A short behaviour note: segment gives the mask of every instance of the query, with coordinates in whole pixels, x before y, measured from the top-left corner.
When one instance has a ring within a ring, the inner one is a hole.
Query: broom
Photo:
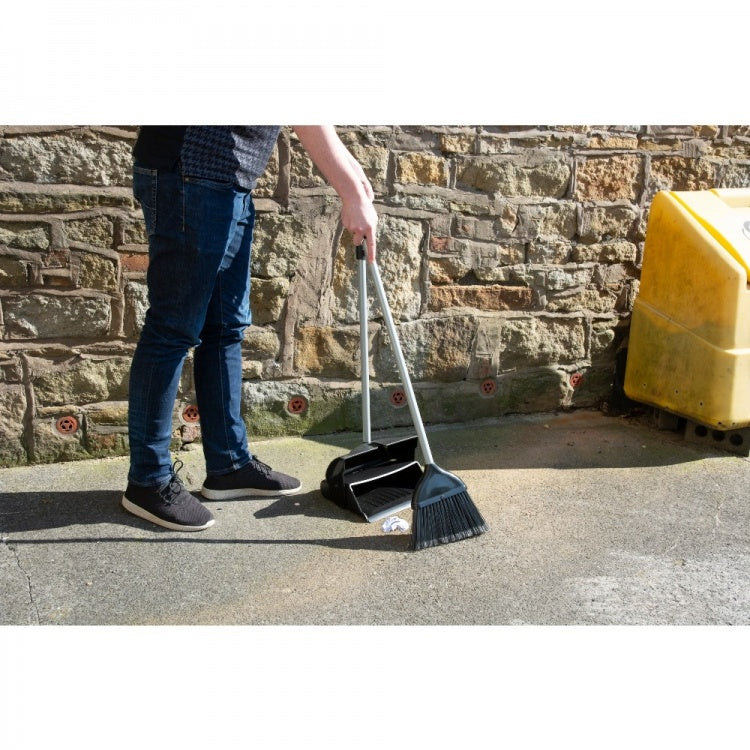
[[[368,260],[380,303],[403,385],[425,463],[424,474],[415,487],[412,498],[413,521],[412,525],[411,550],[417,550],[452,542],[479,535],[489,530],[488,526],[468,494],[467,487],[459,477],[437,466],[434,462],[418,407],[378,268],[374,260]]]

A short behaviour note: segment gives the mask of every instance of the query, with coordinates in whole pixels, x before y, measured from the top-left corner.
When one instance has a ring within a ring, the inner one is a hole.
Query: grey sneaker
[[[258,497],[288,495],[296,493],[301,489],[301,482],[295,478],[273,470],[267,465],[253,457],[247,465],[231,473],[217,476],[208,476],[203,485],[201,492],[204,497],[212,500],[229,499],[243,497]]]
[[[206,529],[215,523],[214,519],[210,511],[186,489],[177,473],[183,466],[182,462],[176,461],[172,468],[172,475],[169,481],[160,487],[141,487],[129,484],[122,498],[122,506],[131,513],[139,517],[169,529],[180,531],[194,531]]]

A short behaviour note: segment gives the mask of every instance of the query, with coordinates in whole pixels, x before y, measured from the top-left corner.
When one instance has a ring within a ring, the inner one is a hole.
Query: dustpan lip
[[[387,477],[401,472],[415,466],[421,469],[422,468],[418,461],[414,460],[413,461],[394,463],[391,464],[391,470],[375,475],[379,478]],[[369,479],[347,481],[346,484],[350,487],[354,487],[358,485],[371,483],[375,477],[375,476],[367,478]],[[377,467],[371,467],[374,469]],[[388,468],[384,466],[383,468]]]

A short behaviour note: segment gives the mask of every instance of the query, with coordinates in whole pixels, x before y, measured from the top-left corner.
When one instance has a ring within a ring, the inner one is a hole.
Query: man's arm
[[[317,167],[342,199],[341,219],[344,226],[352,235],[355,245],[361,244],[364,239],[367,243],[368,259],[374,260],[376,252],[376,236],[377,216],[373,204],[374,192],[361,167],[344,145],[338,136],[333,126],[293,126],[293,130]]]

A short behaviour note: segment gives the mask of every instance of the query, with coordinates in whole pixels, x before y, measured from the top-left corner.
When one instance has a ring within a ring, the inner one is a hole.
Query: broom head
[[[488,526],[471,499],[463,481],[453,474],[438,467],[434,464],[427,464],[422,477],[415,487],[412,499],[413,519],[411,543],[411,549],[416,550],[457,541],[487,532]]]

